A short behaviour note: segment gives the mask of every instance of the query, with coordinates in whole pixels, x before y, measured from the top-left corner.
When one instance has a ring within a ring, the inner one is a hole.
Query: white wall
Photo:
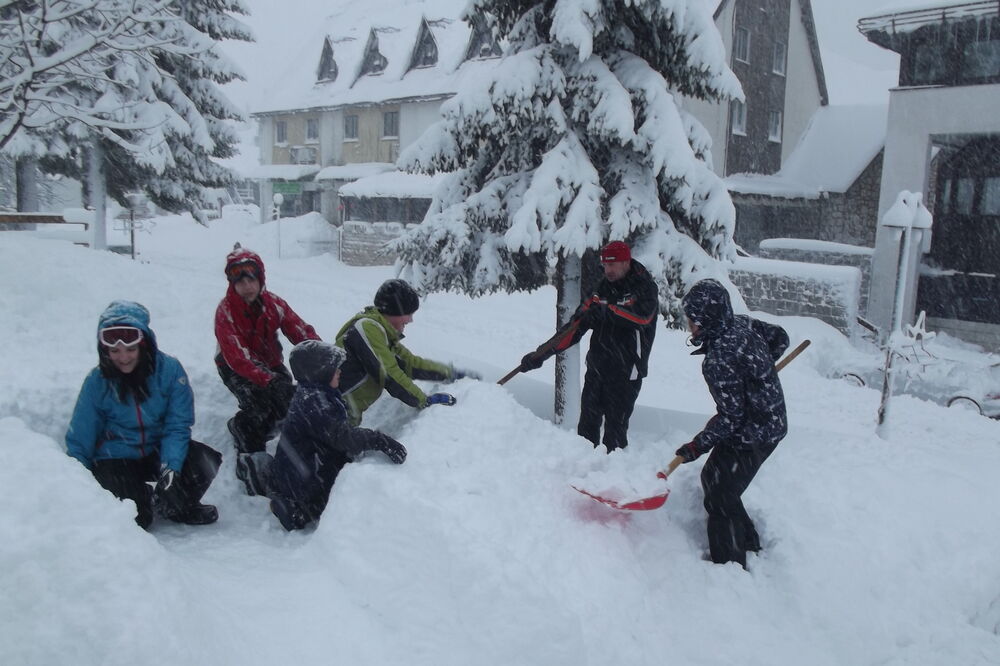
[[[902,88],[891,90],[879,204],[879,220],[883,217],[903,189],[922,194],[927,201],[928,171],[932,138],[939,135],[1000,133],[1000,117],[995,110],[1000,94],[1000,85],[979,85],[977,86]],[[876,250],[872,266],[872,280],[869,304],[869,318],[877,325],[884,328],[890,323],[895,284],[895,276],[898,253],[897,244],[890,237],[891,229],[879,226],[876,238]],[[908,280],[902,320],[904,324],[912,322],[915,308],[916,276]]]
[[[783,119],[782,154],[781,159],[783,165],[797,145],[809,122],[821,102],[820,90],[805,27],[802,22],[802,14],[799,2],[793,0],[790,4],[790,17],[788,47],[786,70],[786,86]]]
[[[426,129],[440,119],[440,107],[444,100],[437,100],[414,102],[406,102],[401,104],[400,111],[399,146],[401,152],[417,140]]]
[[[684,97],[682,101],[683,108],[696,117],[706,129],[712,138],[712,148],[711,152],[714,172],[720,176],[724,175],[729,126],[728,126],[729,103],[710,102]],[[735,3],[729,2],[716,20],[716,24],[721,35],[727,56],[731,53],[732,42],[734,7]]]

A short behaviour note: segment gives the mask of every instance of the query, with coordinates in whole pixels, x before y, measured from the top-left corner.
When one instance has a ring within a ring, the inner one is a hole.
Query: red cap
[[[621,241],[614,241],[609,243],[601,249],[600,254],[601,263],[620,262],[627,262],[631,260],[631,252],[629,246],[625,243]]]

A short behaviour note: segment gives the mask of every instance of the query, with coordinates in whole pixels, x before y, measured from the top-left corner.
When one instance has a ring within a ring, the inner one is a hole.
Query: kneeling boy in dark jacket
[[[339,390],[340,367],[345,357],[345,351],[332,344],[316,340],[307,340],[295,346],[288,357],[292,372],[298,384],[282,427],[280,439],[274,459],[270,467],[269,490],[271,510],[286,530],[300,529],[319,519],[328,501],[329,495],[337,475],[344,465],[357,459],[368,451],[382,451],[393,463],[400,464],[406,460],[406,450],[401,443],[382,433],[369,429],[350,426],[346,408]]]

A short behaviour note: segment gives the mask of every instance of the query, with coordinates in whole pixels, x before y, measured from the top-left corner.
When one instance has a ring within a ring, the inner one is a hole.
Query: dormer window
[[[381,74],[385,69],[388,63],[387,59],[379,52],[378,39],[374,29],[371,33],[366,47],[361,70],[361,75],[369,74],[374,75]]]
[[[472,59],[498,57],[502,54],[502,50],[498,42],[482,17],[477,15],[472,20],[472,33],[466,55],[466,59]]]
[[[438,58],[438,50],[436,42],[426,20],[422,20],[421,26],[414,54],[411,63],[411,69],[427,67],[431,67],[437,64]]]
[[[333,81],[337,78],[338,71],[334,56],[333,48],[329,38],[325,38],[320,61],[317,73],[317,82],[324,82]]]

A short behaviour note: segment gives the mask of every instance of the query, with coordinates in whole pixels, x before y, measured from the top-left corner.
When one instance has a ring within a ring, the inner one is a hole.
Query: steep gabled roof
[[[252,111],[254,115],[380,103],[404,99],[441,97],[456,93],[460,80],[479,78],[486,68],[493,68],[496,59],[465,59],[472,33],[469,23],[460,19],[467,0],[437,0],[421,3],[400,3],[396,0],[368,0],[363,3],[344,3],[322,23],[317,35],[306,43],[301,53],[290,59],[292,64],[275,83],[264,102]],[[335,80],[317,81],[316,73],[323,51],[317,46],[331,44],[339,72]],[[431,66],[412,67],[418,43],[421,38],[432,38],[437,51],[437,61]],[[384,60],[384,68],[378,72],[364,71],[365,53],[378,53]]]

